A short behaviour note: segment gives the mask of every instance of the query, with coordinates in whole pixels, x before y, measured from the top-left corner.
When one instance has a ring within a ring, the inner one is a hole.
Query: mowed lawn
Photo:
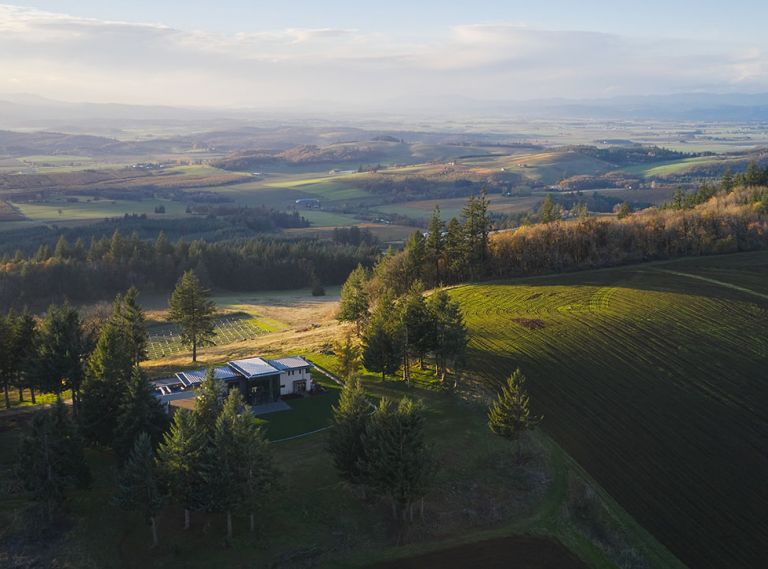
[[[528,376],[534,409],[544,415],[543,428],[642,524],[692,568],[751,568],[763,566],[768,556],[768,456],[765,449],[768,436],[768,253],[762,252],[520,280],[510,283],[459,286],[450,293],[462,303],[471,336],[471,369],[491,383],[497,383],[519,365]]]

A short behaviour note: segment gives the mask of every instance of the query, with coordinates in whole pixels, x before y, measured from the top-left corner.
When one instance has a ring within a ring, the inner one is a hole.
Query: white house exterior
[[[230,361],[226,365],[213,368],[214,378],[225,383],[229,389],[239,388],[247,402],[251,404],[260,404],[274,402],[282,396],[294,394],[301,394],[314,390],[310,370],[311,364],[299,355],[275,359],[267,359],[259,357]],[[155,382],[156,389],[161,396],[170,396],[173,392],[191,390],[199,386],[207,372],[206,368],[176,373],[175,377]]]

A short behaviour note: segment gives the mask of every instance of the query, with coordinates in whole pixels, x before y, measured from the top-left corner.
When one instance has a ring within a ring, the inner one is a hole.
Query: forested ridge
[[[703,255],[755,250],[768,247],[768,187],[717,188],[705,186],[695,192],[677,195],[673,201],[663,207],[634,212],[625,203],[616,217],[592,217],[583,207],[577,219],[563,220],[559,205],[547,198],[537,214],[540,222],[494,233],[485,194],[471,197],[460,219],[454,218],[445,224],[436,209],[426,235],[415,232],[402,252],[391,252],[379,260],[373,272],[374,289],[387,289],[398,295],[404,294],[413,282],[419,281],[428,287],[493,278],[519,276],[613,266],[629,263],[666,259],[694,255]]]
[[[300,288],[314,284],[340,284],[359,263],[370,267],[379,253],[378,247],[370,244],[354,245],[310,239],[300,240],[284,240],[267,237],[211,243],[202,240],[170,242],[162,231],[155,240],[140,239],[137,235],[125,236],[116,230],[111,237],[93,238],[88,246],[81,238],[72,244],[62,236],[53,249],[44,244],[32,255],[17,254],[4,259],[0,265],[0,307],[38,305],[65,299],[76,301],[89,301],[108,298],[134,284],[144,291],[168,292],[185,271],[193,269],[206,285],[228,290],[267,290]]]

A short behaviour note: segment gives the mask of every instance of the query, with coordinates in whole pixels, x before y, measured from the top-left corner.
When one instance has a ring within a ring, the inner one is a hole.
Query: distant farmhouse
[[[319,199],[315,198],[301,198],[294,201],[297,206],[307,208],[307,209],[320,208],[321,204]]]
[[[228,389],[240,389],[246,402],[252,405],[262,405],[275,402],[282,396],[295,394],[299,395],[314,390],[310,372],[311,364],[302,357],[293,356],[277,359],[265,359],[260,357],[231,361],[224,365],[213,369],[215,379],[224,382]],[[192,391],[201,384],[206,374],[206,369],[179,372],[172,378],[163,379],[153,382],[158,397],[165,401],[191,397],[194,393],[181,393]]]

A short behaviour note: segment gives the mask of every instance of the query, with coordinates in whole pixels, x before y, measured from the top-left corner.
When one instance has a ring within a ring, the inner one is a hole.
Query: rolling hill
[[[699,568],[752,568],[761,566],[768,554],[768,525],[766,521],[768,462],[764,444],[768,438],[768,331],[768,253],[759,252],[506,282],[455,287],[451,294],[462,303],[471,336],[471,369],[494,386],[518,366],[527,374],[535,410],[544,415],[543,427],[640,522],[689,566]]]

